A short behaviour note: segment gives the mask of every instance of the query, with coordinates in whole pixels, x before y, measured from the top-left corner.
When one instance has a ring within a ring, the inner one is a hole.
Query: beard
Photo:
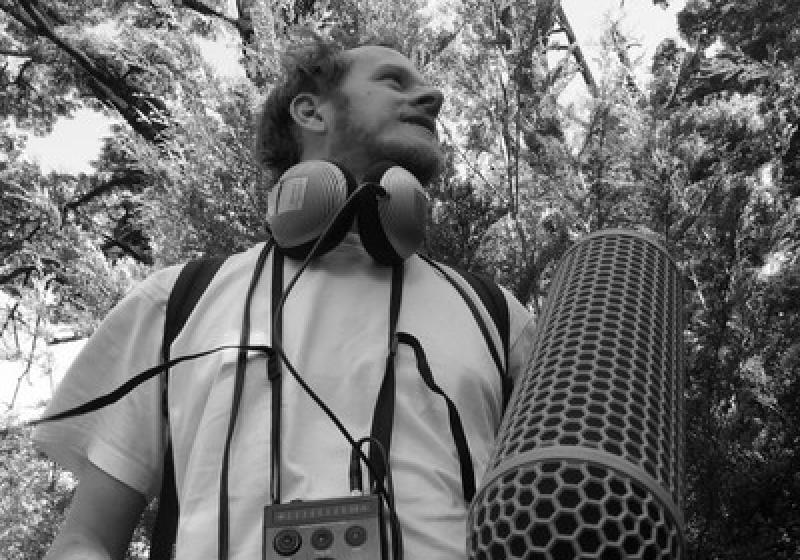
[[[438,141],[432,138],[426,141],[415,136],[421,133],[401,134],[382,133],[363,126],[352,118],[349,102],[346,98],[337,108],[336,122],[339,132],[339,142],[347,146],[359,146],[370,163],[389,160],[406,169],[415,176],[422,185],[427,185],[443,171],[445,158]],[[407,123],[398,122],[403,128]]]
[[[403,139],[389,139],[367,144],[367,153],[371,161],[377,161],[386,160],[393,161],[413,174],[422,185],[427,185],[439,175],[443,166],[443,157],[438,145],[435,149],[418,143],[413,143]]]

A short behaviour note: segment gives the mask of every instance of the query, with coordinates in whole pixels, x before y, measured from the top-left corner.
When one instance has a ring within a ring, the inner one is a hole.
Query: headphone
[[[296,164],[283,174],[269,193],[267,220],[276,244],[290,257],[300,259],[307,257],[319,239],[324,235],[314,256],[318,256],[332,249],[340,243],[355,220],[363,246],[377,262],[387,265],[397,264],[412,255],[424,242],[428,200],[420,183],[412,173],[390,161],[378,162],[369,168],[361,185],[357,184],[351,172],[336,162],[324,160],[311,160]]]

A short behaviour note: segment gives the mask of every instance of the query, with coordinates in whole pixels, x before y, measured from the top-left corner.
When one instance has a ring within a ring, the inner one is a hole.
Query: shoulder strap
[[[510,331],[510,320],[508,304],[504,294],[497,284],[487,276],[479,273],[465,271],[455,267],[451,267],[465,279],[477,294],[493,321],[500,336],[504,357],[504,363],[508,364]]]
[[[163,356],[168,359],[170,346],[182,329],[200,298],[222,264],[227,257],[210,257],[191,261],[184,265],[174,285],[167,302],[162,349]]]
[[[492,279],[485,275],[460,269],[455,267],[451,267],[465,279],[477,294],[495,325],[500,337],[505,368],[502,373],[503,399],[503,408],[507,405],[513,386],[508,372],[510,329],[510,318],[508,304],[504,294],[500,288]]]
[[[184,265],[175,283],[167,301],[162,348],[162,354],[165,361],[169,360],[170,346],[182,329],[200,298],[225,259],[225,257],[211,257],[191,261]],[[169,560],[172,556],[173,548],[176,536],[179,511],[171,440],[168,440],[164,461],[164,468],[156,518],[151,538],[150,560]],[[167,415],[167,405],[168,375],[164,375],[163,410]]]
[[[482,274],[471,272],[450,265],[446,267],[459,274],[470,286],[474,290],[495,326],[499,335],[501,343],[501,349],[496,349],[491,336],[481,314],[476,310],[475,303],[467,293],[444,269],[440,264],[427,257],[420,255],[427,262],[445,276],[464,300],[470,309],[485,339],[500,374],[503,392],[503,408],[505,409],[513,388],[512,381],[507,369],[508,368],[510,337],[510,318],[507,300],[498,285],[489,277]]]

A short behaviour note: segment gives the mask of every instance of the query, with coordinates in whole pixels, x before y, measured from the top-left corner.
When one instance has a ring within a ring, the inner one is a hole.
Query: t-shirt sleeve
[[[98,411],[67,419],[41,425],[34,431],[33,439],[36,445],[62,466],[72,471],[79,479],[88,462],[144,495],[149,501],[160,489],[164,443],[164,425],[161,404],[162,384],[158,376],[142,384],[120,400]],[[180,267],[170,267],[154,274],[134,288],[109,314],[81,351],[58,386],[45,414],[55,414],[110,392],[137,374],[160,363],[166,301]]]

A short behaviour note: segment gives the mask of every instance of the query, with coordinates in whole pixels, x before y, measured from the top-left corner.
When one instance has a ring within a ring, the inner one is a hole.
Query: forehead
[[[402,67],[419,79],[422,79],[416,68],[408,58],[396,50],[387,47],[379,46],[363,46],[347,50],[344,54],[350,65],[349,75],[360,75],[369,74],[385,66],[389,66]]]

